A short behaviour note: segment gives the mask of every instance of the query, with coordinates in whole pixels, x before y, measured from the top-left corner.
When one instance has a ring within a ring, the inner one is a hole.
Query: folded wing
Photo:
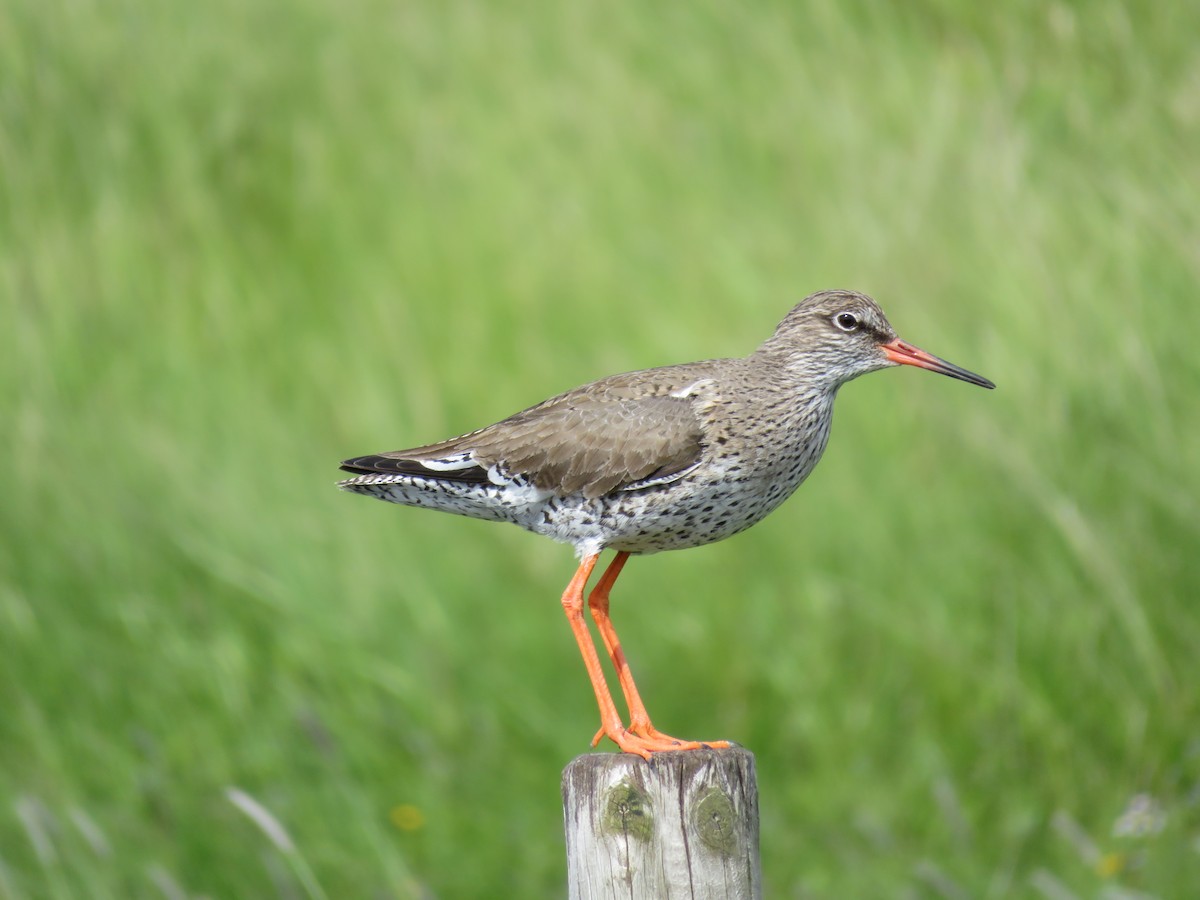
[[[551,399],[483,429],[431,445],[345,460],[341,468],[357,474],[393,474],[433,480],[503,484],[515,478],[560,496],[579,493],[590,499],[619,490],[630,490],[673,481],[699,462],[703,447],[697,397],[685,391],[670,392],[670,385],[653,385],[655,392],[647,397],[646,386],[625,385],[620,376]]]

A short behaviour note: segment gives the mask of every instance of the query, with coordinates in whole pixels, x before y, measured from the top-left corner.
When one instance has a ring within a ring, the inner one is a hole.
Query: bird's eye
[[[855,330],[859,327],[859,320],[853,313],[847,312],[841,312],[834,317],[835,324],[842,330],[846,332],[851,332]]]

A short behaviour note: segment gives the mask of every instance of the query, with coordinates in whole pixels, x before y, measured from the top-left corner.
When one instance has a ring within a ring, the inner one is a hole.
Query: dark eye
[[[851,332],[855,330],[859,327],[859,320],[853,313],[847,312],[841,312],[835,316],[834,322],[842,331]]]

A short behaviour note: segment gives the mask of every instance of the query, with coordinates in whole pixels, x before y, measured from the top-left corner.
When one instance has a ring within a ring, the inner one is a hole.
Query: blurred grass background
[[[750,351],[803,294],[844,286],[875,294],[905,338],[997,381],[994,394],[907,369],[864,378],[844,390],[828,457],[794,500],[751,533],[701,551],[660,555],[629,566],[613,610],[657,724],[683,736],[736,738],[758,755],[769,897],[1185,897],[1200,885],[1200,372],[1195,343],[1200,323],[1200,16],[1182,7],[1092,3],[640,3],[166,2],[12,0],[0,7],[0,398],[8,453],[0,475],[0,897],[563,897],[565,882],[557,777],[594,731],[597,713],[557,599],[574,566],[569,549],[512,529],[352,498],[332,488],[341,457],[444,438],[609,372]],[[287,834],[262,830],[232,798],[261,805]]]

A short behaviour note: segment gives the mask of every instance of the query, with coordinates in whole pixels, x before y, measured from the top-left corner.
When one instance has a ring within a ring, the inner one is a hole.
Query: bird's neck
[[[766,368],[770,371],[769,381],[792,396],[800,406],[832,406],[838,390],[846,380],[836,366],[831,366],[817,354],[804,352],[794,348],[778,351],[763,347],[750,357],[752,364]]]

